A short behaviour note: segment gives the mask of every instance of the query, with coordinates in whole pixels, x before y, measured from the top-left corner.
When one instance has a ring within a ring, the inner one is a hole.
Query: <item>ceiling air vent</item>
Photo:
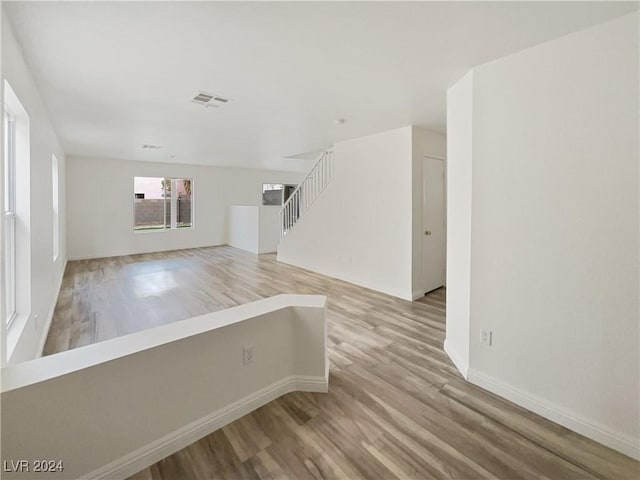
[[[215,96],[213,95],[202,92],[200,92],[191,100],[195,103],[205,105],[212,100]]]
[[[220,106],[229,102],[229,99],[223,97],[208,93],[204,92],[199,92],[192,100],[192,102],[208,107],[216,108]]]
[[[141,148],[146,149],[158,150],[162,148],[163,148],[163,146],[157,145],[146,144],[142,144],[141,147]]]

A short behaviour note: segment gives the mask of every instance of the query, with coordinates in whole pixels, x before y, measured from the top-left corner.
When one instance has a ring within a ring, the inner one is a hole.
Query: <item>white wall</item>
[[[466,379],[469,366],[469,349],[471,257],[471,238],[472,152],[473,72],[470,72],[449,89],[447,95],[447,229],[447,302],[445,350]]]
[[[282,240],[278,248],[278,260],[312,270],[402,298],[412,299],[412,126],[377,134],[337,143],[333,150],[333,179],[295,226]]]
[[[412,245],[412,299],[418,299],[426,293],[423,276],[423,226],[423,161],[425,156],[446,159],[446,135],[413,126],[412,131],[412,159],[413,163],[412,172]]]
[[[234,206],[229,207],[228,228],[228,245],[254,253],[258,253],[259,245],[259,215],[257,206]]]
[[[280,295],[270,298],[109,340],[12,366],[2,373],[2,443],[4,460],[56,459],[64,462],[64,471],[47,473],[3,473],[3,478],[126,478],[232,421],[284,394],[293,391],[327,392],[329,368],[326,341],[326,296]],[[253,346],[253,362],[243,364],[243,348]]]
[[[231,246],[249,251],[256,254],[271,253],[276,252],[280,239],[280,230],[279,226],[280,218],[279,213],[282,207],[278,206],[236,206],[229,207],[228,228],[228,238],[227,243]]]
[[[410,125],[398,129],[337,143],[333,149],[333,180],[301,219],[281,242],[278,248],[278,260],[315,271],[408,300],[422,296],[422,161],[425,154],[444,158],[446,151],[446,136]]]
[[[259,206],[259,231],[258,240],[259,244],[258,253],[273,253],[277,251],[277,248],[280,241],[280,206]]]
[[[15,322],[8,334],[2,326],[3,342],[2,360],[14,363],[33,358],[40,354],[53,312],[67,257],[65,234],[65,158],[33,79],[24,59],[7,16],[2,15],[2,85],[7,80],[29,116],[30,130],[30,223],[30,250],[29,267],[31,290],[29,316]],[[60,226],[60,249],[57,261],[53,263],[52,164],[53,153],[59,158]],[[5,348],[7,340],[9,345]]]
[[[67,159],[68,246],[70,259],[94,258],[225,244],[227,240],[228,211],[231,205],[259,205],[262,201],[262,183],[286,183],[295,184],[301,179],[301,174],[286,172],[143,162],[107,159],[71,157]],[[169,230],[162,232],[133,232],[133,179],[136,176],[168,177],[193,178],[193,213],[194,229]]]
[[[639,76],[638,17],[635,13],[478,67],[473,72],[473,140],[471,160],[465,152],[461,161],[468,170],[457,175],[458,180],[472,174],[470,346],[470,380],[631,456],[640,457],[639,258]],[[493,331],[493,346],[487,347],[478,343],[480,328]],[[468,107],[468,88],[458,88],[449,97]],[[468,137],[468,124],[460,119],[457,132],[449,131],[450,137]],[[449,283],[449,309],[452,295],[465,295]],[[450,230],[450,247],[457,241]],[[450,208],[450,223],[456,211]]]

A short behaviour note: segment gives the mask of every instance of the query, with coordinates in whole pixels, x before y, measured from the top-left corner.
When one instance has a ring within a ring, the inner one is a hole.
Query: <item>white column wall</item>
[[[471,258],[454,271],[449,263],[447,342],[454,338],[453,330],[469,327],[469,380],[570,428],[636,458],[640,456],[639,231],[639,77],[638,16],[637,12],[477,67],[449,91],[450,126],[449,254],[452,261],[457,243],[461,254],[466,249],[468,228],[455,232],[454,225],[470,226]],[[493,331],[493,346],[480,345],[480,329]],[[470,306],[468,316],[463,312],[470,284]],[[469,210],[455,208],[455,199],[466,202]],[[470,202],[468,179],[472,182]],[[459,283],[451,282],[457,274]]]
[[[466,379],[469,366],[469,349],[471,258],[471,230],[472,158],[473,72],[470,72],[447,91],[447,126],[448,130],[447,143],[447,307],[445,350]]]

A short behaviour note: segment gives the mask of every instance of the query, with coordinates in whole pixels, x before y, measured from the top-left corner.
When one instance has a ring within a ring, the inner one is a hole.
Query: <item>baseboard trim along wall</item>
[[[285,394],[297,391],[326,393],[328,389],[328,377],[319,377],[295,375],[291,375],[280,380],[229,405],[161,438],[80,478],[84,479],[124,479],[150,466],[164,458],[210,434],[243,416]]]
[[[293,391],[328,392],[328,368],[325,296],[282,294],[58,353],[3,367],[1,384],[3,451],[4,458],[64,458],[64,472],[51,472],[50,478],[125,478],[169,455],[280,396]],[[19,478],[20,471],[11,471],[1,478]],[[257,356],[246,361],[247,344]]]
[[[640,461],[640,444],[638,440],[614,431],[607,427],[591,420],[571,412],[559,406],[521,390],[476,370],[469,368],[467,378],[469,382],[504,398],[514,403],[546,418],[582,435],[635,459]]]
[[[449,357],[463,377],[468,380],[469,368],[467,364],[463,362],[459,355],[455,353],[455,351],[451,348],[451,344],[445,339],[444,343],[443,348],[445,352]]]
[[[413,301],[415,301],[425,296],[426,293],[422,289],[420,290],[413,291],[412,296]]]
[[[293,266],[334,278],[346,282],[388,295],[404,300],[411,301],[415,300],[413,297],[413,292],[406,291],[402,291],[382,285],[373,283],[369,280],[363,280],[332,271],[304,262],[295,261],[285,257],[278,252],[277,259],[278,262]]]
[[[196,244],[179,248],[163,248],[161,249],[157,248],[141,251],[117,252],[107,256],[101,255],[96,256],[95,254],[85,254],[70,256],[68,257],[68,261],[95,260],[105,258],[110,258],[134,255],[142,255],[150,253],[165,252],[174,252],[184,250],[224,246],[228,244],[225,243],[213,244],[215,245],[208,244],[204,245]],[[175,233],[168,231],[166,232],[142,233],[138,233],[138,235],[150,235],[157,234],[162,235]]]

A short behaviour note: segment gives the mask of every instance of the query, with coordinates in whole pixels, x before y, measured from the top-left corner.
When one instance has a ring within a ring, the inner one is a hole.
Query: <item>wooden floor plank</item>
[[[464,381],[442,349],[445,333],[446,292],[441,288],[412,303],[308,271],[278,263],[273,255],[254,255],[229,247],[215,247],[68,262],[44,354],[51,354],[281,293],[327,294],[328,345],[331,365],[329,394],[294,393],[283,396],[131,477],[135,480],[198,479],[365,479],[494,478],[509,480],[535,478],[557,480],[588,479],[637,480],[640,476],[640,463],[596,443]]]

